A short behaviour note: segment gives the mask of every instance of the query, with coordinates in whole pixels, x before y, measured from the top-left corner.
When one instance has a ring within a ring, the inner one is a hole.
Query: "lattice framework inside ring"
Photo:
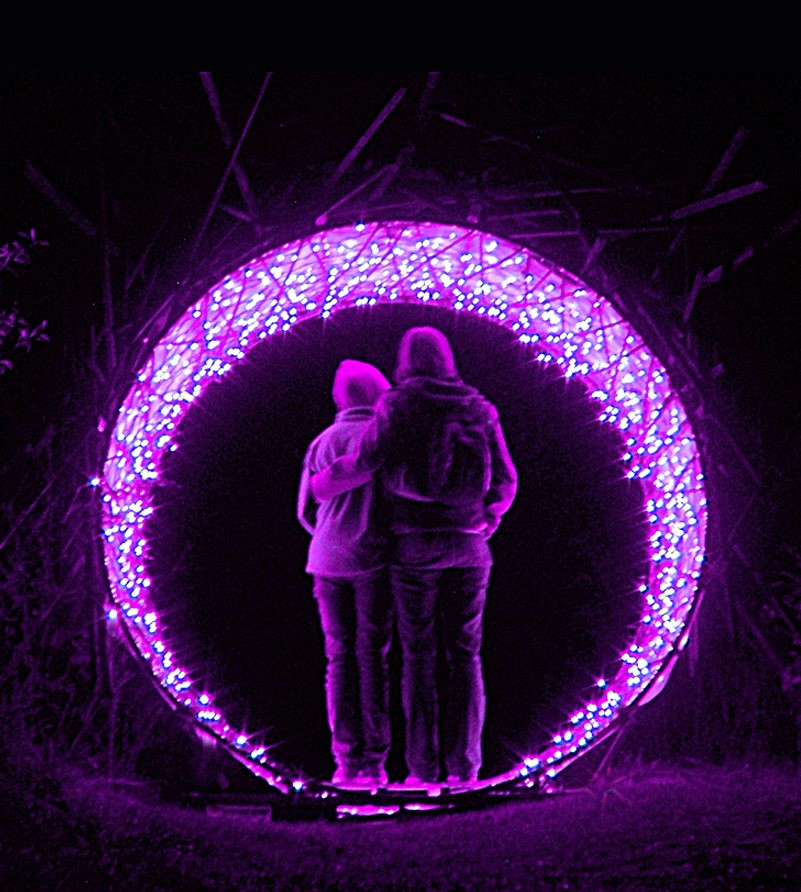
[[[227,744],[252,771],[283,791],[301,788],[304,782],[269,760],[269,740],[256,740],[243,729],[231,726],[216,707],[214,694],[180,664],[180,643],[165,640],[145,564],[147,523],[163,457],[177,446],[173,438],[183,416],[211,382],[225,375],[257,344],[309,317],[324,317],[353,306],[409,300],[481,316],[512,331],[539,362],[555,363],[565,377],[579,376],[599,406],[601,422],[616,426],[626,443],[625,472],[642,486],[648,523],[650,558],[648,580],[641,586],[641,621],[612,674],[598,679],[596,688],[580,695],[581,704],[537,751],[529,753],[504,778],[545,770],[553,776],[597,741],[628,708],[653,696],[664,683],[676,654],[687,642],[686,628],[696,597],[705,548],[706,498],[700,454],[688,415],[666,371],[645,341],[608,301],[572,275],[517,244],[482,231],[434,223],[400,222],[364,224],[322,231],[255,256],[220,281],[188,309],[159,342],[139,372],[117,415],[101,477],[103,537],[111,600],[109,615],[124,624],[129,638],[169,699],[192,714],[200,727]]]

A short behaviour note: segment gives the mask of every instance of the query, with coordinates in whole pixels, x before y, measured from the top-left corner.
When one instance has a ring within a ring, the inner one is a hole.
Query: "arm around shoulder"
[[[312,476],[310,483],[312,494],[319,503],[342,493],[362,485],[371,480],[382,461],[379,443],[379,428],[375,420],[366,427],[355,451],[339,457],[320,472]]]
[[[357,455],[353,453],[340,457],[320,472],[312,476],[310,480],[310,486],[311,492],[317,502],[321,502],[368,482],[373,476],[371,471],[361,470],[357,467]]]

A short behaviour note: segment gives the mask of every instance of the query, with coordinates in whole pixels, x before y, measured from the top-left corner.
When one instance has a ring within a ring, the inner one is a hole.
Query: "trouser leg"
[[[361,766],[364,770],[373,773],[383,771],[391,744],[391,734],[389,708],[389,678],[388,659],[393,628],[393,614],[388,569],[363,574],[353,580],[356,608],[356,656],[359,669],[363,739]]]
[[[490,572],[490,567],[452,568],[444,572],[440,587],[439,610],[444,648],[448,669],[448,693],[443,723],[443,752],[447,774],[464,778],[477,776],[483,756],[481,743],[486,711],[486,702],[480,651],[483,631],[483,615]]]
[[[406,728],[405,741],[408,772],[426,781],[436,781],[439,775],[438,722],[438,702],[436,684],[436,665],[437,647],[435,617],[439,571],[425,571],[396,566],[392,570],[393,592],[397,616],[397,624],[402,657],[402,674],[401,691]]]
[[[317,601],[323,634],[326,663],[325,689],[328,721],[331,732],[331,751],[337,767],[351,773],[358,770],[362,755],[362,738],[360,708],[359,675],[355,656],[356,616],[353,589],[347,580],[316,576],[314,580],[314,594]]]

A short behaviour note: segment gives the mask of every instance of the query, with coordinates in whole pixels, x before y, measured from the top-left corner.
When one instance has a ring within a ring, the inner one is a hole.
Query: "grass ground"
[[[37,774],[6,776],[0,831],[0,856],[5,888],[27,892],[88,889],[115,892],[181,892],[185,890],[337,890],[343,892],[426,890],[582,890],[589,892],[760,890],[798,891],[801,881],[801,777],[792,769],[655,764],[635,767],[534,800],[506,802],[474,810],[377,819],[287,821],[265,812],[244,813],[182,807],[142,795],[142,787],[127,788],[72,772],[56,781]]]

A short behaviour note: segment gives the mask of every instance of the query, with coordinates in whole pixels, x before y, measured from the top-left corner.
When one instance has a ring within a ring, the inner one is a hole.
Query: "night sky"
[[[200,669],[229,715],[281,742],[277,758],[315,773],[328,771],[321,637],[304,563],[307,536],[294,517],[301,458],[309,441],[333,418],[330,386],[337,363],[347,356],[373,362],[391,377],[396,343],[409,324],[435,324],[451,336],[462,375],[496,403],[522,481],[517,501],[492,543],[496,560],[486,616],[487,770],[505,770],[530,740],[538,741],[615,655],[637,615],[636,585],[643,567],[644,533],[637,487],[621,477],[621,443],[597,419],[584,390],[537,365],[508,332],[486,322],[427,308],[378,306],[302,323],[256,350],[190,410],[179,434],[181,446],[166,469],[151,534],[157,605],[192,669]],[[767,189],[692,220],[695,239],[672,254],[674,295],[692,280],[697,265],[728,264],[719,283],[699,293],[686,334],[708,369],[717,366],[726,418],[743,435],[748,457],[774,468],[789,493],[798,487],[800,242],[793,216],[801,213],[801,90],[798,75],[710,73],[441,73],[430,100],[439,124],[422,131],[416,116],[427,79],[423,72],[275,72],[240,156],[263,204],[266,242],[282,231],[313,231],[315,214],[333,204],[340,193],[316,194],[313,187],[335,169],[398,89],[408,92],[359,158],[362,180],[411,144],[421,172],[437,167],[459,183],[562,183],[579,171],[602,186],[616,185],[645,222],[697,200],[738,129],[747,132],[740,152],[712,193],[759,180]],[[229,158],[198,73],[115,73],[5,72],[0,88],[3,244],[34,228],[49,246],[31,250],[31,264],[0,270],[0,309],[15,301],[33,324],[46,317],[52,341],[15,358],[13,373],[1,378],[4,486],[13,493],[21,454],[32,455],[76,364],[89,352],[90,329],[103,323],[103,286],[114,291],[119,351],[135,337],[144,311],[135,286],[125,292],[126,276],[143,288],[147,278],[169,289],[171,264],[187,254]],[[250,114],[264,74],[213,73],[234,140]],[[602,259],[634,267],[646,277],[664,260],[671,235],[611,246]],[[600,205],[583,208],[585,223],[600,230],[622,224]],[[105,229],[112,245],[107,273],[98,235]],[[242,206],[230,182],[221,203]],[[343,176],[341,195],[360,182]],[[755,256],[733,264],[750,247]],[[536,249],[547,256],[547,238]]]

